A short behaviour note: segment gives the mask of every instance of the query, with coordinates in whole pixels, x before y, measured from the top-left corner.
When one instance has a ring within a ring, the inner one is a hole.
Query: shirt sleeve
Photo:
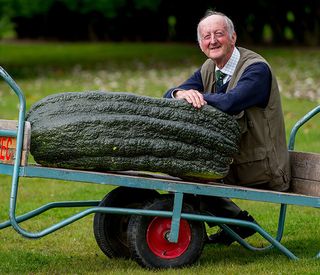
[[[267,106],[270,94],[271,84],[272,79],[270,70],[267,64],[261,62],[250,65],[246,68],[235,87],[227,92],[227,93],[223,90],[216,93],[204,93],[204,98],[208,104],[217,108],[224,112],[234,115],[239,113],[245,109],[249,108],[254,106],[263,108]]]
[[[173,96],[173,92],[179,90],[187,90],[192,89],[200,91],[198,92],[203,92],[203,86],[200,69],[196,70],[191,77],[185,81],[180,85],[176,87],[170,89],[165,93],[164,97],[167,98],[172,98]]]

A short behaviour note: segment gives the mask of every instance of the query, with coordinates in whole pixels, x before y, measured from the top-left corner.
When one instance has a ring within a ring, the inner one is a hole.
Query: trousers
[[[225,198],[209,196],[203,196],[200,196],[200,210],[208,212],[216,216],[231,218],[235,217],[241,212],[241,208],[237,205],[230,199],[229,198]]]

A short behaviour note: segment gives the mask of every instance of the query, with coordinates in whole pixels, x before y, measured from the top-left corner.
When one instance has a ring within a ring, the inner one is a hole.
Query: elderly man
[[[229,174],[223,179],[224,183],[228,184],[283,191],[289,188],[290,177],[289,158],[286,142],[284,121],[279,91],[276,79],[267,61],[255,52],[235,46],[237,37],[232,21],[224,14],[217,12],[210,11],[200,21],[198,25],[198,40],[200,48],[208,58],[201,67],[192,76],[179,86],[166,91],[165,97],[185,100],[197,108],[201,108],[204,104],[208,104],[229,114],[235,116],[241,128],[240,152],[234,156],[234,161],[230,168]],[[201,196],[203,209],[215,215],[240,219],[254,222],[253,217],[241,209],[229,199]],[[223,229],[208,237],[208,242],[229,245],[234,241]],[[255,233],[252,229],[230,226],[234,231],[244,238],[248,237]]]

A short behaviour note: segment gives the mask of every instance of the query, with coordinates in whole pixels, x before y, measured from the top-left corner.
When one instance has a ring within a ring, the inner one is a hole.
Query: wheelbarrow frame
[[[0,75],[19,98],[19,111],[16,129],[0,129],[0,136],[16,138],[16,148],[14,164],[0,164],[0,174],[12,176],[11,192],[9,210],[9,220],[0,223],[0,230],[11,226],[22,236],[33,239],[40,238],[52,233],[86,216],[95,213],[107,213],[121,215],[141,215],[171,218],[171,228],[169,236],[169,242],[178,242],[179,226],[182,219],[213,223],[217,224],[227,231],[233,238],[246,248],[253,251],[265,251],[275,247],[290,259],[299,259],[296,255],[280,242],[283,235],[287,205],[294,205],[320,208],[320,194],[304,194],[280,192],[220,184],[206,184],[195,182],[188,182],[169,176],[153,174],[142,174],[138,172],[123,172],[105,173],[68,169],[52,168],[35,165],[24,164],[21,162],[24,141],[29,137],[25,131],[27,122],[25,121],[26,103],[25,97],[21,89],[6,71],[0,67]],[[66,201],[51,202],[17,217],[16,213],[18,190],[20,177],[54,179],[68,181],[91,183],[103,185],[157,190],[169,192],[174,195],[174,202],[172,211],[164,211],[114,207],[101,207],[98,200]],[[251,222],[228,218],[200,214],[182,213],[183,198],[185,194],[215,196],[280,204],[277,234],[274,238],[258,224]],[[41,231],[35,232],[27,231],[18,224],[54,208],[71,208],[73,207],[86,207],[86,209],[48,227]],[[271,244],[262,248],[252,246],[227,226],[234,225],[252,228]],[[289,151],[293,153],[295,138],[298,129],[320,111],[320,105],[309,112],[300,120],[296,123],[291,132],[289,142]],[[316,258],[320,259],[320,252],[317,252]],[[24,154],[28,155],[28,148]]]

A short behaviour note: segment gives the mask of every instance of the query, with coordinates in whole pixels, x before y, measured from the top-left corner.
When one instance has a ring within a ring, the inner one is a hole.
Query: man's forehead
[[[219,27],[224,29],[226,26],[225,18],[223,16],[219,15],[212,15],[207,17],[200,22],[200,28],[203,29],[207,29],[213,27]]]

